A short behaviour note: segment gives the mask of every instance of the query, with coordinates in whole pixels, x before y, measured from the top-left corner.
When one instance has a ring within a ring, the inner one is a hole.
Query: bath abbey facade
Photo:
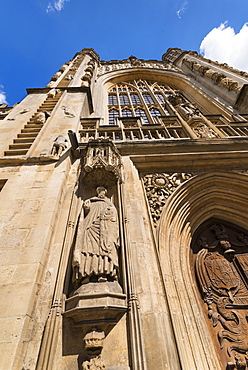
[[[1,204],[0,249],[0,286],[1,292],[0,315],[1,370],[248,370],[248,364],[248,107],[248,74],[205,58],[195,52],[171,48],[158,60],[143,60],[133,56],[123,60],[102,61],[94,49],[84,49],[59,68],[46,87],[27,89],[27,97],[13,107],[0,105],[0,200]]]

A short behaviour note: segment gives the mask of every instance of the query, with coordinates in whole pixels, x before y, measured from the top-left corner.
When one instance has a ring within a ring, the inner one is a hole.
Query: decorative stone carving
[[[232,79],[226,77],[224,78],[220,81],[220,85],[226,88],[230,91],[232,90],[237,92],[241,90],[241,86],[238,85],[238,83],[233,81]]]
[[[23,110],[18,113],[20,114],[24,114],[30,111],[32,109],[28,108],[23,108],[25,109],[21,109]]]
[[[83,167],[84,177],[84,182],[92,186],[96,184],[100,184],[106,186],[113,186],[118,181],[122,182],[121,173],[121,158],[119,153],[112,141],[109,139],[100,138],[98,139],[89,139],[87,146],[87,150],[85,158]]]
[[[170,64],[165,64],[164,62],[158,63],[160,62],[148,61],[140,60],[134,57],[131,57],[131,61],[130,58],[122,61],[123,62],[116,61],[115,63],[111,62],[105,63],[101,65],[98,72],[98,76],[102,75],[102,74],[116,70],[122,69],[139,68],[154,68],[164,70],[170,70],[177,71],[178,73],[179,69],[178,68]]]
[[[103,346],[103,341],[105,337],[105,335],[104,331],[93,329],[92,331],[87,333],[84,338],[85,345],[85,349],[87,354],[90,359],[90,361],[84,361],[82,365],[82,369],[85,370],[105,370],[106,368],[104,363],[101,357],[101,353]]]
[[[65,64],[61,66],[59,70],[59,71],[63,72],[69,67],[67,66],[69,65]]]
[[[51,81],[57,81],[57,79],[63,74],[61,73],[63,72],[59,71],[51,77]]]
[[[168,95],[168,99],[170,102],[176,109],[181,116],[186,120],[187,120],[194,118],[198,118],[198,120],[200,116],[200,112],[199,109],[195,107],[187,101],[186,100],[181,94],[171,94],[169,97]]]
[[[54,81],[50,81],[47,85],[47,87],[53,88],[56,84],[56,82]]]
[[[204,60],[211,64],[218,66],[221,66],[222,68],[227,70],[245,77],[248,77],[248,73],[244,71],[241,71],[230,66],[226,63],[219,63],[203,57],[201,54],[196,53],[197,58],[200,59]],[[188,53],[191,54],[191,53],[192,52]]]
[[[239,83],[229,78],[224,74],[216,71],[195,61],[189,60],[185,58],[184,58],[182,63],[186,65],[189,69],[193,70],[199,73],[203,76],[205,76],[213,80],[216,85],[218,85],[222,86],[226,88],[230,91],[235,91],[233,92],[238,93],[242,90],[242,86],[238,84]],[[213,62],[209,60],[209,63],[217,64]],[[229,68],[226,69],[230,69],[230,66]]]
[[[201,234],[195,247],[198,250],[195,262],[197,276],[203,296],[204,301],[208,307],[208,316],[212,321],[213,330],[218,339],[219,343],[220,356],[227,370],[233,369],[242,370],[248,370],[248,328],[247,319],[248,297],[248,290],[247,286],[248,280],[248,234],[239,231],[234,227],[228,227],[221,223],[211,223]]]
[[[117,279],[119,267],[117,250],[119,247],[119,228],[117,211],[114,205],[110,199],[106,197],[106,188],[102,187],[97,187],[97,196],[84,201],[78,224],[72,260],[72,265],[73,273],[72,280],[74,289],[65,303],[65,311],[64,316],[72,318],[77,327],[81,327],[84,332],[92,328],[92,325],[97,325],[98,328],[106,332],[110,330],[120,319],[127,310],[126,297]],[[101,363],[95,350],[100,347],[99,342],[96,346],[96,341],[100,341],[104,338],[95,334],[95,338],[86,336],[86,344],[89,350],[91,343],[94,350],[94,360],[85,363],[85,368],[96,369],[92,366]]]
[[[65,76],[65,80],[69,80],[69,81],[73,79],[74,77],[74,75],[73,74],[69,74]]]
[[[65,149],[67,148],[67,143],[68,141],[64,136],[60,135],[55,138],[57,139],[55,139],[52,147],[51,154],[55,156],[60,156]]]
[[[45,123],[47,118],[50,114],[49,114],[46,112],[37,112],[39,113],[35,113],[34,118],[34,123],[37,124],[43,124]]]
[[[189,69],[193,70],[193,68],[194,62],[185,58],[182,60],[182,64],[185,64]]]
[[[89,87],[90,85],[93,74],[93,72],[95,68],[95,64],[93,60],[92,59],[89,63],[88,61],[87,67],[84,72],[84,74],[81,78],[82,81],[81,86]]]
[[[154,226],[157,227],[160,219],[161,213],[168,197],[185,181],[191,178],[195,174],[187,173],[156,173],[152,174],[148,174],[143,177],[143,181],[150,210]]]
[[[57,89],[54,88],[52,89],[47,93],[47,97],[50,98],[54,98],[60,91],[61,90]]]
[[[118,259],[117,250],[119,246],[119,238],[118,217],[116,208],[109,198],[106,197],[107,190],[103,187],[96,188],[97,196],[89,199],[83,202],[83,207],[79,222],[78,233],[72,261],[73,269],[73,283],[75,287],[87,283],[91,280],[101,282],[117,280],[118,268]]]
[[[69,118],[71,118],[75,117],[75,113],[73,109],[72,108],[72,107],[64,105],[63,104],[62,108],[64,112],[64,115]]]
[[[218,137],[217,133],[211,128],[205,124],[203,123],[197,123],[191,127],[197,136],[201,138],[211,138]]]

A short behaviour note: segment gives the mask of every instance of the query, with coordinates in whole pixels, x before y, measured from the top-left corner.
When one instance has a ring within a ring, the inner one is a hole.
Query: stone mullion
[[[134,118],[135,116],[135,112],[132,100],[131,99],[131,95],[129,91],[127,89],[127,94],[129,99],[130,105],[132,112]]]
[[[121,107],[120,100],[119,96],[118,85],[116,85],[116,93],[118,105],[116,107],[118,108],[119,112],[119,117],[121,117]]]
[[[140,100],[140,104],[135,104],[137,105],[136,108],[136,109],[138,108],[143,109],[146,113],[147,114],[146,110],[143,108],[145,108],[144,106],[142,94],[139,89],[139,87],[136,81],[137,80],[134,80],[135,86],[137,90],[136,91],[137,95],[138,95]],[[138,116],[141,120],[142,123],[142,119],[141,119],[142,117]],[[149,121],[149,116],[147,116],[147,117]],[[135,115],[136,117],[136,114]]]
[[[142,101],[144,108],[144,109],[146,113],[149,123],[153,123],[154,122],[153,118],[150,113],[149,109],[149,105],[145,101],[143,97],[143,96],[142,92],[143,93],[147,94],[146,93],[150,94],[150,96],[152,95],[150,91],[149,85],[148,85],[146,80],[142,80],[142,82],[144,82],[147,89],[147,91],[142,91],[141,95],[142,97],[141,103]]]
[[[149,93],[150,93],[152,98],[154,102],[154,103],[155,104],[151,105],[151,109],[153,107],[159,110],[160,114],[163,115],[164,111],[161,104],[159,102],[155,95],[155,91],[154,93],[152,89],[147,83]],[[154,122],[156,123],[155,120],[156,115],[154,118],[150,113],[150,110],[149,113],[151,116]]]
[[[165,115],[165,111],[162,105],[162,103],[160,103],[155,94],[154,92],[153,97],[153,98],[155,102],[155,106],[158,110],[159,108],[160,113],[163,115]],[[162,93],[160,92],[159,92],[160,94]]]
[[[188,134],[190,138],[195,139],[197,139],[198,138],[196,134],[194,132],[190,127],[188,124],[181,116],[169,101],[167,101],[167,103],[171,110],[174,114],[176,116],[177,116],[182,126]]]
[[[219,127],[217,127],[209,120],[201,113],[200,114],[200,115],[205,124],[209,127],[221,137],[222,138],[224,138],[228,135],[223,134],[218,128]]]

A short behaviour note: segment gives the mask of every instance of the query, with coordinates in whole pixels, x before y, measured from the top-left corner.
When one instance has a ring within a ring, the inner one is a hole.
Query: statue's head
[[[99,198],[104,198],[106,196],[107,190],[105,187],[97,187],[96,190],[97,194]]]

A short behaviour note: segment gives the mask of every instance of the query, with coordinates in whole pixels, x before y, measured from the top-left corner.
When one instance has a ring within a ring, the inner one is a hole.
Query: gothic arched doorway
[[[209,329],[224,368],[228,370],[234,370],[247,369],[248,358],[247,354],[248,350],[248,325],[247,320],[248,298],[248,232],[230,223],[223,221],[213,219],[207,221],[199,227],[194,236],[192,243],[193,257],[196,276],[201,294],[204,315],[208,320]]]

